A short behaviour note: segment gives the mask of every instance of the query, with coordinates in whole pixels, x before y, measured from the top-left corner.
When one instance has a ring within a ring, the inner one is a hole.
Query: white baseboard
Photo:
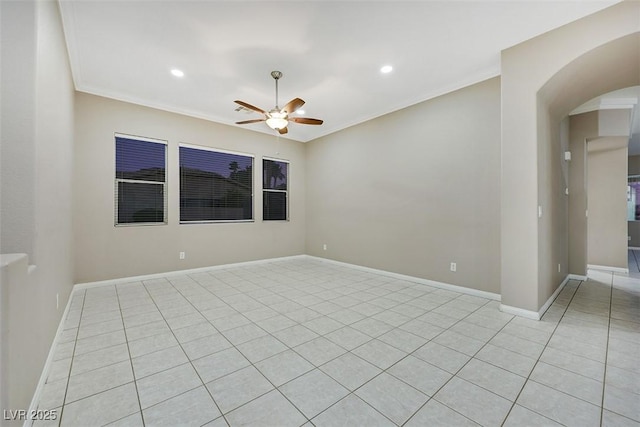
[[[565,278],[555,291],[548,299],[543,306],[539,309],[538,313],[539,315],[539,319],[541,319],[544,314],[548,309],[556,298],[566,285],[569,281],[571,277],[567,276]]]
[[[640,247],[630,246],[629,245],[628,250],[640,250]]]
[[[364,271],[375,273],[430,286],[462,293],[498,301],[501,299],[501,295],[494,293],[421,278],[372,268],[309,255],[296,255],[284,257],[266,259],[213,266],[151,274],[83,283],[79,283],[74,286],[74,290],[84,289],[127,282],[132,282],[144,280],[150,280],[170,276],[175,276],[243,266],[258,265],[272,262],[299,259],[312,259],[350,267]]]
[[[534,320],[540,320],[541,316],[540,316],[539,312],[523,309],[517,307],[501,304],[499,310],[505,313],[514,315]]]
[[[589,269],[604,271],[610,272],[628,274],[630,269],[626,268],[622,268],[618,267],[607,266],[588,264],[587,267]]]
[[[485,291],[455,285],[416,277],[372,268],[324,258],[309,255],[305,255],[307,258],[349,267],[364,271],[370,272],[416,283],[438,288],[485,298],[493,300],[500,301],[502,295]]]
[[[585,281],[589,278],[585,275],[568,274],[568,278],[571,280]]]
[[[69,312],[73,295],[76,290],[98,287],[131,281],[148,280],[162,277],[182,275],[240,266],[256,265],[285,260],[300,259],[305,259],[305,255],[292,256],[228,264],[223,265],[153,274],[100,281],[76,284],[71,291],[64,311],[59,323],[55,337],[51,346],[43,369],[41,375],[30,404],[29,413],[36,410],[44,387],[49,374],[59,339],[64,329],[64,324]],[[22,427],[32,427],[33,420],[26,420]]]
[[[30,406],[30,410],[36,410],[52,364],[55,351],[69,311],[74,291],[79,290],[115,284],[160,278],[170,276],[175,276],[243,266],[257,265],[280,261],[300,259],[311,259],[338,265],[346,266],[360,270],[379,274],[416,283],[493,300],[500,301],[501,295],[494,293],[459,286],[401,274],[318,257],[306,255],[297,255],[284,257],[228,264],[144,275],[75,284],[69,296],[66,307],[60,322],[39,381]],[[25,421],[23,427],[32,427],[32,421]]]
[[[82,283],[79,283],[74,286],[74,290],[79,289],[85,289],[94,287],[146,280],[150,280],[170,276],[176,276],[188,274],[193,274],[197,273],[229,268],[264,264],[266,263],[297,259],[305,259],[306,255],[296,255],[290,256],[242,262],[212,266],[158,273],[114,279]]]
[[[576,279],[576,277],[583,277],[581,276],[571,275],[567,275],[562,282],[541,308],[537,311],[528,310],[512,306],[501,304],[500,306],[500,310],[506,313],[511,314],[530,319],[535,320],[540,320],[556,298],[569,281],[570,280],[586,280],[586,276],[584,279]]]
[[[74,291],[74,289],[72,289],[68,297],[66,306],[61,318],[51,346],[49,350],[47,358],[30,404],[28,414],[34,413],[37,409],[38,404],[49,374],[59,339],[64,329],[64,324],[69,312]],[[27,417],[22,427],[32,427],[33,423],[33,419],[28,419],[31,417]],[[58,418],[62,415],[58,414]]]

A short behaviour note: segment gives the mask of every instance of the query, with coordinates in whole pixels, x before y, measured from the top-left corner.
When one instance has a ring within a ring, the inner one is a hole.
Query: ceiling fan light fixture
[[[309,125],[320,125],[324,122],[319,119],[308,118],[298,116],[304,114],[304,111],[300,109],[306,102],[299,98],[295,98],[290,101],[281,109],[278,105],[278,81],[282,76],[281,71],[272,71],[271,75],[275,81],[276,106],[268,112],[245,102],[239,100],[233,101],[243,108],[260,113],[265,117],[261,119],[245,120],[235,123],[241,125],[261,122],[265,122],[271,129],[276,130],[281,134],[288,134],[287,126],[290,121],[295,123]],[[289,114],[299,114],[290,118]]]
[[[271,128],[275,130],[279,130],[285,128],[288,124],[287,115],[286,113],[282,113],[278,111],[273,111],[269,113],[270,117],[266,120],[266,124]]]

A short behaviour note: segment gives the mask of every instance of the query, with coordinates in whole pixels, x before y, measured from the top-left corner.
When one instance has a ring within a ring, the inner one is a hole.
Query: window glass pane
[[[263,202],[264,206],[263,213],[263,220],[287,220],[287,193],[283,192],[263,191]]]
[[[635,221],[640,220],[640,176],[628,176],[627,201],[627,213],[629,221]]]
[[[280,161],[269,159],[263,159],[263,220],[288,220],[287,202],[288,180],[288,163],[284,161]]]
[[[164,223],[166,215],[165,179],[166,159],[166,144],[157,142],[116,135],[115,142],[116,151],[115,155],[116,161],[115,177],[116,181],[116,224],[149,223]]]
[[[222,221],[249,220],[253,219],[252,204],[253,157],[198,149],[187,147],[180,147],[180,220],[184,222],[193,221]]]
[[[288,172],[288,163],[285,162],[263,159],[263,189],[270,189],[287,190]]]
[[[164,182],[165,180],[165,157],[166,147],[164,144],[125,138],[121,137],[116,137],[116,178],[123,179],[134,179],[138,180]]]
[[[164,184],[135,183],[127,182],[118,182],[118,216],[117,221],[119,224],[134,223],[145,223],[164,222]]]

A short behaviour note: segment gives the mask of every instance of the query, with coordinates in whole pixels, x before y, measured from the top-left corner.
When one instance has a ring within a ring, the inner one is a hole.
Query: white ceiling
[[[257,113],[236,112],[234,100],[239,99],[266,110],[275,106],[275,90],[270,71],[279,70],[285,74],[280,83],[280,107],[295,96],[305,99],[305,116],[324,119],[323,126],[290,125],[287,137],[304,142],[500,74],[500,51],[504,49],[614,4],[619,1],[559,1],[549,0],[527,1],[306,1],[219,1],[171,1],[61,0],[60,5],[74,79],[77,90],[185,114],[227,124],[260,117]],[[259,132],[275,133],[262,123],[243,126]],[[183,70],[186,77],[179,79],[169,74],[172,67]],[[393,72],[383,75],[378,71],[385,63],[394,66]]]

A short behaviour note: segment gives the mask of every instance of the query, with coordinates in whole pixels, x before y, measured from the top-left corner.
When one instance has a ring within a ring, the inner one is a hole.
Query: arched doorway
[[[501,271],[502,310],[538,319],[568,276],[569,240],[569,206],[566,194],[568,168],[563,159],[568,137],[563,132],[563,121],[572,109],[600,94],[640,83],[640,3],[624,2],[584,19],[503,51],[502,110]]]

